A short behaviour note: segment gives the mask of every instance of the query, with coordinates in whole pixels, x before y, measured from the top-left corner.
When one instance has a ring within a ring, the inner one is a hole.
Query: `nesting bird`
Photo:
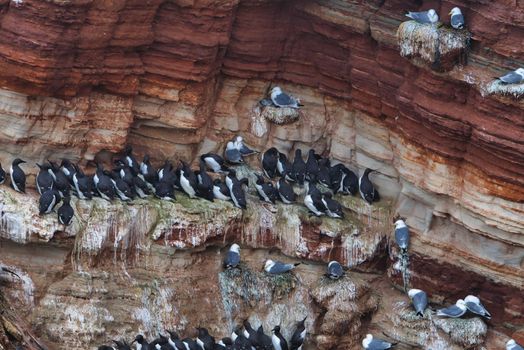
[[[412,302],[414,308],[416,312],[419,316],[423,317],[424,313],[425,308],[426,309],[428,302],[427,298],[427,294],[423,291],[418,289],[411,289],[408,291],[408,295]]]
[[[216,154],[212,153],[207,153],[200,156],[200,159],[204,161],[207,167],[212,171],[216,173],[224,172],[228,172],[229,168],[225,165],[225,160],[220,156]]]
[[[376,338],[374,338],[372,334],[367,334],[365,338],[363,339],[362,344],[365,350],[385,350],[390,349],[397,344],[395,343],[390,343],[380,339]]]
[[[66,226],[70,225],[74,216],[74,211],[70,204],[70,198],[71,197],[67,196],[63,198],[63,202],[62,206],[58,209],[57,213],[58,215],[58,221],[62,224]]]
[[[20,167],[20,164],[25,163],[27,163],[26,162],[18,158],[16,158],[12,163],[10,170],[11,185],[14,190],[18,192],[25,193],[26,176],[24,172]]]
[[[481,303],[479,298],[475,296],[472,295],[468,295],[464,300],[466,308],[471,312],[475,314],[479,315],[487,319],[491,319],[491,315]]]
[[[228,269],[238,267],[240,263],[240,246],[237,244],[232,244],[230,248],[224,261],[224,267]]]
[[[369,178],[369,174],[375,170],[371,170],[373,169],[366,168],[363,174],[359,179],[359,190],[362,198],[370,204],[381,199],[378,192],[374,187],[372,183]]]
[[[437,310],[437,316],[443,316],[453,318],[459,318],[463,316],[466,313],[467,309],[465,302],[463,299],[458,299],[455,305],[450,306],[446,308]]]
[[[437,23],[439,19],[438,15],[434,9],[431,9],[427,11],[415,12],[407,12],[406,16],[422,24],[432,24]]]
[[[519,84],[524,82],[524,68],[519,68],[511,72],[509,72],[503,76],[497,78],[503,83],[506,84]]]
[[[395,221],[395,239],[397,244],[403,253],[407,252],[408,247],[409,243],[409,230],[405,223],[403,219],[399,219]]]
[[[269,259],[265,261],[264,269],[267,273],[274,274],[281,274],[292,270],[297,266],[301,264],[299,263],[293,263],[295,264],[290,263],[286,264],[278,261],[274,261],[270,259]]]
[[[334,280],[341,278],[344,274],[344,270],[342,266],[339,262],[335,261],[330,261],[327,267],[327,271],[326,276],[330,278],[331,279],[336,279]]]
[[[518,344],[514,339],[511,339],[507,341],[506,346],[506,350],[524,350],[524,347]]]
[[[455,29],[463,29],[465,24],[463,15],[459,7],[455,7],[449,12],[450,18],[450,22],[451,26]]]
[[[279,107],[300,108],[301,104],[300,104],[299,100],[294,97],[283,92],[281,88],[279,86],[275,86],[271,91],[271,100],[275,106]]]

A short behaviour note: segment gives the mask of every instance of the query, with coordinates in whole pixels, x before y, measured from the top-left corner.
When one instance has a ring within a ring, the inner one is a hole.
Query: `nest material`
[[[459,30],[444,27],[433,24],[421,24],[415,21],[405,21],[399,27],[397,33],[397,38],[400,49],[401,56],[411,58],[420,58],[427,63],[431,63],[433,69],[444,71],[451,70],[457,63],[462,64],[466,64],[467,52],[469,48],[471,35],[467,30]]]
[[[298,120],[300,115],[298,109],[294,108],[290,108],[286,107],[282,108],[271,106],[266,106],[261,108],[261,115],[267,120],[271,122],[279,125],[288,124],[292,123]]]
[[[497,79],[487,85],[487,92],[490,94],[508,95],[512,96],[517,99],[520,99],[524,94],[524,82],[517,84],[507,84]]]

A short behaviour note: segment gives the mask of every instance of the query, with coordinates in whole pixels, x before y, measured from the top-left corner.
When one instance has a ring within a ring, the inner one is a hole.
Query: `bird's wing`
[[[329,267],[329,273],[339,276],[343,274],[344,272],[342,266],[339,264],[334,264],[330,266]]]
[[[424,311],[426,307],[428,302],[426,293],[422,292],[418,292],[413,298],[413,306],[414,304],[416,310],[418,311],[419,310]]]
[[[523,77],[519,74],[515,72],[511,72],[499,78],[502,82],[509,84],[520,83],[523,79]]]
[[[407,247],[409,240],[409,231],[408,227],[401,227],[403,228],[396,229],[395,232],[395,239],[398,245],[402,248]]]
[[[370,350],[383,350],[390,349],[392,345],[391,343],[378,339],[373,339],[369,345],[367,349]]]
[[[464,314],[463,313],[462,309],[461,309],[455,305],[452,305],[452,306],[442,309],[439,310],[438,313],[441,314],[448,316],[456,317],[462,314]]]
[[[467,309],[476,314],[481,315],[485,315],[486,313],[486,309],[481,306],[475,303],[471,302],[466,302],[466,305]]]
[[[406,16],[411,18],[416,21],[422,23],[429,23],[431,22],[429,18],[427,10],[422,12],[409,12]]]
[[[296,104],[296,100],[291,96],[285,93],[282,93],[277,95],[272,99],[275,104],[281,106],[285,106],[294,105]]]
[[[276,262],[274,266],[271,268],[270,272],[273,273],[277,274],[286,272],[291,270],[295,266],[292,264],[285,264],[277,262]]]
[[[225,150],[225,156],[228,161],[233,162],[241,162],[242,160],[240,152],[236,149]]]
[[[234,252],[230,251],[229,250],[227,256],[226,260],[226,264],[231,265],[238,265],[240,262],[240,255]]]

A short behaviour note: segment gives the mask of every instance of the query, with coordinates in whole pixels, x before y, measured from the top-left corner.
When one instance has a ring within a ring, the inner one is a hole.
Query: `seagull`
[[[234,164],[238,164],[243,163],[243,160],[242,155],[233,142],[231,142],[231,141],[227,143],[226,148],[224,152],[224,156],[227,162]]]
[[[464,18],[461,11],[459,7],[455,7],[448,13],[451,17],[450,21],[451,25],[454,29],[463,29],[464,25]]]
[[[435,10],[431,9],[427,11],[417,12],[408,12],[406,16],[418,22],[418,23],[427,24],[433,24],[437,22],[438,22],[439,18]]]
[[[519,84],[523,82],[524,82],[524,68],[519,68],[514,71],[510,72],[503,76],[497,78],[503,83],[506,84]]]
[[[340,263],[336,261],[330,261],[328,265],[326,276],[332,279],[338,279],[344,275],[344,270]]]
[[[372,334],[367,334],[365,338],[363,339],[362,344],[365,349],[370,350],[382,350],[391,349],[394,345],[395,347],[396,343],[390,343],[383,340],[376,338],[375,340]]]
[[[278,261],[274,261],[270,259],[268,259],[265,263],[265,268],[264,266],[265,271],[271,274],[280,274],[291,271],[293,269],[297,266],[301,264],[300,263],[290,264],[292,263],[286,264]]]
[[[471,312],[486,318],[486,319],[490,319],[491,315],[482,304],[477,296],[469,295],[464,299],[466,307],[470,312]]]
[[[271,99],[274,104],[278,107],[287,107],[294,108],[298,109],[301,105],[298,99],[295,98],[283,92],[280,87],[276,86],[271,90]]]
[[[511,339],[506,343],[506,350],[524,350],[524,347],[518,344],[515,340]]]
[[[258,152],[251,149],[245,145],[244,146],[243,139],[241,136],[236,136],[234,143],[235,147],[238,149],[242,156],[250,155],[253,154],[258,153]]]
[[[232,244],[230,248],[224,261],[224,267],[228,269],[238,267],[238,266],[240,262],[240,246],[237,244]]]
[[[467,308],[464,300],[460,299],[456,302],[456,304],[449,307],[443,309],[439,309],[437,312],[437,316],[443,316],[453,318],[459,318],[465,314],[467,310]]]
[[[395,222],[395,238],[396,242],[401,250],[405,253],[407,251],[409,242],[409,230],[404,221],[404,220],[400,219]]]
[[[426,308],[428,303],[427,299],[427,295],[424,291],[417,289],[411,289],[408,291],[408,295],[412,302],[413,306],[415,310],[419,316],[423,317],[424,311]]]

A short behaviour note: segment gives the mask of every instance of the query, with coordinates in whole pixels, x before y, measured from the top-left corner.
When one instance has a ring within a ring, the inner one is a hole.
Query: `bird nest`
[[[487,90],[488,94],[496,94],[501,95],[512,96],[517,99],[520,99],[524,94],[524,82],[519,84],[507,84],[497,79],[493,81],[487,85]]]
[[[469,48],[471,35],[467,30],[459,30],[444,27],[433,24],[421,24],[415,21],[407,21],[400,24],[397,33],[397,38],[400,49],[401,56],[409,58],[419,58],[426,62],[431,64],[434,70],[445,71],[451,70],[457,64],[466,64],[467,52]]]
[[[283,108],[271,106],[266,106],[261,108],[261,115],[267,120],[273,123],[280,125],[293,123],[299,119],[299,110],[295,108],[291,108],[285,107]]]

